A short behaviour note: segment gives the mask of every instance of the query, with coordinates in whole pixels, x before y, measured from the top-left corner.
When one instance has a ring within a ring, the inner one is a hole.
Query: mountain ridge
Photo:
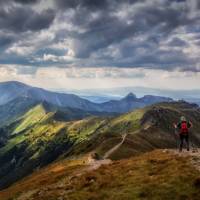
[[[122,141],[122,135],[127,134],[122,144],[112,151],[108,158],[114,160],[118,160],[138,155],[145,152],[160,148],[176,148],[176,141],[172,124],[178,121],[180,116],[184,115],[193,122],[194,126],[191,137],[191,141],[196,145],[200,145],[200,138],[198,133],[200,129],[198,121],[200,118],[200,110],[198,106],[194,104],[189,104],[185,102],[172,102],[168,103],[160,103],[117,116],[111,117],[101,117],[89,116],[83,119],[70,121],[65,119],[59,120],[55,117],[55,112],[50,110],[48,112],[40,105],[29,111],[19,120],[7,127],[4,134],[7,135],[6,141],[0,149],[0,160],[1,164],[0,169],[0,187],[4,188],[27,175],[33,172],[36,168],[40,168],[49,164],[57,159],[76,157],[95,151],[99,158],[103,158],[107,151],[108,152]],[[17,164],[13,165],[12,161],[15,156]]]
[[[17,98],[21,97],[25,98],[29,98],[36,101],[45,101],[49,103],[54,104],[60,107],[69,107],[76,108],[88,111],[106,112],[121,113],[127,112],[131,110],[149,105],[153,103],[164,101],[172,101],[172,99],[163,97],[153,96],[145,96],[142,98],[138,98],[132,93],[130,93],[125,97],[120,100],[114,100],[102,103],[94,103],[80,97],[76,95],[72,94],[59,93],[50,91],[40,88],[29,86],[25,84],[18,82],[5,82],[0,84],[0,93],[2,94],[0,97],[0,105],[2,105]]]

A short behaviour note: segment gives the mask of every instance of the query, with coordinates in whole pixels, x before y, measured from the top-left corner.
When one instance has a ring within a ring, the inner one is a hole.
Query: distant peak
[[[27,87],[31,87],[26,84],[18,81],[7,81],[5,82],[0,82],[0,85],[9,85],[18,86]]]
[[[131,93],[128,93],[126,97],[132,97],[136,98],[136,95],[134,93],[130,92]]]
[[[130,100],[138,98],[136,96],[136,95],[131,92],[127,94],[124,99],[130,99]]]

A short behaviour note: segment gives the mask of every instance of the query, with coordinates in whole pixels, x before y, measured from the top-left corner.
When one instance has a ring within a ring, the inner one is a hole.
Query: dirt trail
[[[76,175],[76,176],[80,176],[86,172],[95,170],[102,166],[102,165],[106,165],[112,163],[112,160],[108,159],[108,157],[120,147],[124,142],[127,136],[127,134],[123,134],[125,135],[122,135],[122,141],[118,144],[112,148],[107,152],[105,154],[101,160],[97,160],[93,158],[92,154],[88,156],[86,163],[88,164],[88,166],[82,170],[77,174]]]
[[[93,158],[92,154],[88,156],[86,163],[87,163],[87,167],[83,169],[77,174],[74,176],[80,176],[86,172],[95,170],[102,166],[103,165],[107,165],[113,162],[111,161],[113,160],[108,159],[108,157],[120,147],[124,142],[127,136],[127,134],[123,134],[122,137],[122,141],[118,144],[112,148],[104,155],[102,160],[97,160]]]
[[[200,171],[200,148],[196,148],[194,149],[193,149],[189,151],[184,150],[181,152],[180,152],[177,150],[168,149],[163,151],[165,151],[173,153],[177,155],[178,156],[185,157],[189,157],[189,160],[194,167],[198,170]]]
[[[107,152],[105,154],[101,160],[97,160],[93,158],[92,153],[88,155],[88,156],[85,160],[86,167],[81,170],[77,173],[63,179],[57,183],[49,186],[50,190],[54,188],[54,189],[56,188],[60,189],[65,188],[67,184],[70,184],[72,180],[77,178],[88,172],[96,170],[102,166],[103,165],[107,165],[112,163],[113,161],[107,158],[111,155],[111,154],[117,150],[124,142],[127,136],[127,134],[124,134],[123,133],[121,142],[117,144],[117,145],[112,148]],[[24,194],[23,194],[16,200],[27,200],[27,196],[25,192]],[[35,193],[34,192],[36,191],[32,191],[27,195],[31,196],[32,194],[31,192]],[[67,194],[67,191],[64,191],[62,194],[62,195]],[[43,192],[42,190],[38,190],[38,191]],[[42,189],[45,190],[45,189],[46,188]]]
[[[85,168],[84,168],[79,171],[77,171],[69,176],[65,177],[61,180],[56,183],[52,184],[41,189],[41,188],[24,192],[17,197],[16,200],[31,200],[32,196],[36,194],[41,194],[53,191],[60,191],[60,198],[57,199],[64,199],[61,197],[68,195],[68,191],[69,193],[71,191],[69,190],[64,189],[69,185],[70,185],[73,179],[77,179],[82,175],[86,173],[97,169],[103,165],[107,165],[113,162],[109,159],[107,159],[106,160],[107,155],[108,157],[122,145],[126,138],[127,134],[122,135],[122,141],[107,152],[104,157],[105,159],[99,160],[94,160],[92,154],[88,154],[88,156],[85,161]],[[200,171],[200,148],[199,150],[198,148],[196,152],[192,151],[192,150],[188,152],[185,150],[179,154],[178,150],[170,149],[164,149],[163,152],[164,153],[166,152],[174,154],[177,156],[186,157],[188,157],[191,163],[196,169]]]
[[[123,134],[125,135],[122,135],[122,141],[111,149],[107,152],[105,154],[103,158],[104,159],[106,159],[120,147],[124,142],[127,136],[127,134]]]
[[[69,184],[70,184],[72,180],[78,178],[84,174],[86,173],[97,169],[103,165],[107,165],[113,162],[110,159],[96,160],[92,158],[92,154],[90,154],[85,160],[85,167],[82,169],[78,171],[75,171],[71,176],[63,177],[63,179],[53,184],[48,185],[50,186],[45,186],[45,187],[41,189],[41,188],[28,191],[28,192],[26,191],[19,195],[16,199],[17,200],[30,200],[33,195],[36,194],[44,194],[48,191],[56,190],[57,189],[61,191],[62,192],[61,197],[65,194],[67,194],[67,192],[64,188]]]
[[[67,192],[64,188],[68,185],[70,185],[73,179],[76,179],[88,172],[96,170],[102,166],[103,165],[108,165],[112,163],[112,160],[108,159],[110,155],[112,155],[115,151],[119,149],[122,144],[123,144],[127,137],[127,133],[122,135],[122,140],[116,145],[108,151],[104,155],[102,160],[98,160],[94,159],[92,153],[88,154],[84,159],[84,163],[85,167],[78,171],[76,171],[69,176],[65,177],[61,180],[56,183],[52,184],[41,189],[30,190],[30,191],[20,194],[16,200],[26,200],[31,199],[32,196],[37,193],[44,194],[48,191],[51,191],[58,190],[62,193],[60,193],[60,197],[64,196],[62,195],[67,195],[70,190],[68,191]],[[200,171],[200,148],[195,148],[197,149],[192,148],[189,152],[184,149],[181,153],[177,150],[173,149],[164,149],[163,152],[174,154],[177,156],[183,157],[187,157],[192,166],[193,166],[198,170]]]
[[[109,159],[104,159],[102,160],[93,160],[91,161],[89,167],[85,170],[88,171],[92,171],[97,169],[102,165],[106,165],[111,163],[113,162]]]

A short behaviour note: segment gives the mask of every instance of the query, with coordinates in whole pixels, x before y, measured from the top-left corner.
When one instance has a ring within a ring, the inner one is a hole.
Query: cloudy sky
[[[190,89],[199,88],[200,82],[200,0],[0,0],[0,81],[16,80],[37,86],[56,89],[76,89],[122,87],[127,86],[141,86],[157,88],[186,89]]]

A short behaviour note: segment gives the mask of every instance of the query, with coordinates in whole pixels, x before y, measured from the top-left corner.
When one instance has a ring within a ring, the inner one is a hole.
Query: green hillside
[[[72,152],[72,154],[76,153],[77,154],[84,152],[95,150],[102,158],[106,152],[121,141],[123,135],[126,135],[126,138],[121,146],[114,152],[110,156],[111,159],[119,159],[132,156],[137,155],[143,152],[149,151],[158,148],[177,148],[177,139],[173,125],[174,122],[178,122],[180,117],[184,115],[187,119],[192,121],[194,126],[191,130],[191,135],[190,135],[193,145],[200,145],[200,133],[199,135],[200,126],[199,122],[200,118],[200,109],[194,104],[189,104],[185,102],[172,102],[170,103],[161,103],[121,115],[121,116],[108,119],[105,123],[105,125],[98,129],[91,139],[87,143],[76,146]]]
[[[13,132],[13,134],[16,134],[24,130],[29,128],[34,125],[34,124],[39,123],[40,119],[41,121],[44,116],[45,118],[46,112],[43,106],[41,104],[31,109],[22,117],[21,122],[16,128]]]
[[[106,157],[115,160],[126,158],[159,148],[176,148],[176,139],[172,125],[173,123],[178,121],[181,115],[184,115],[193,122],[194,126],[191,137],[192,140],[195,145],[200,145],[200,137],[199,133],[200,127],[199,123],[200,117],[200,113],[199,108],[195,105],[182,102],[174,102],[172,103],[162,103],[147,107],[143,109],[139,109],[116,117],[95,117],[90,116],[80,120],[72,120],[68,121],[65,117],[61,119],[57,117],[57,111],[49,108],[46,104],[41,104],[34,107],[13,123],[6,127],[9,137],[6,144],[0,150],[0,160],[1,164],[0,169],[0,188],[6,187],[17,180],[29,174],[36,169],[40,168],[58,159],[62,159],[68,157],[76,157],[91,152],[100,158]],[[70,112],[65,112],[66,115]]]
[[[92,117],[87,118],[83,120],[75,121],[69,121],[57,120],[57,111],[52,111],[52,109],[47,109],[46,104],[39,104],[30,110],[17,120],[13,123],[6,127],[7,133],[9,137],[7,142],[0,150],[0,160],[1,164],[0,169],[0,186],[3,187],[8,185],[13,182],[30,173],[35,169],[43,166],[53,161],[60,155],[69,150],[73,145],[85,142],[93,133],[100,125],[103,120],[102,118]],[[69,114],[65,109],[65,115]],[[79,116],[77,112],[76,117]]]

